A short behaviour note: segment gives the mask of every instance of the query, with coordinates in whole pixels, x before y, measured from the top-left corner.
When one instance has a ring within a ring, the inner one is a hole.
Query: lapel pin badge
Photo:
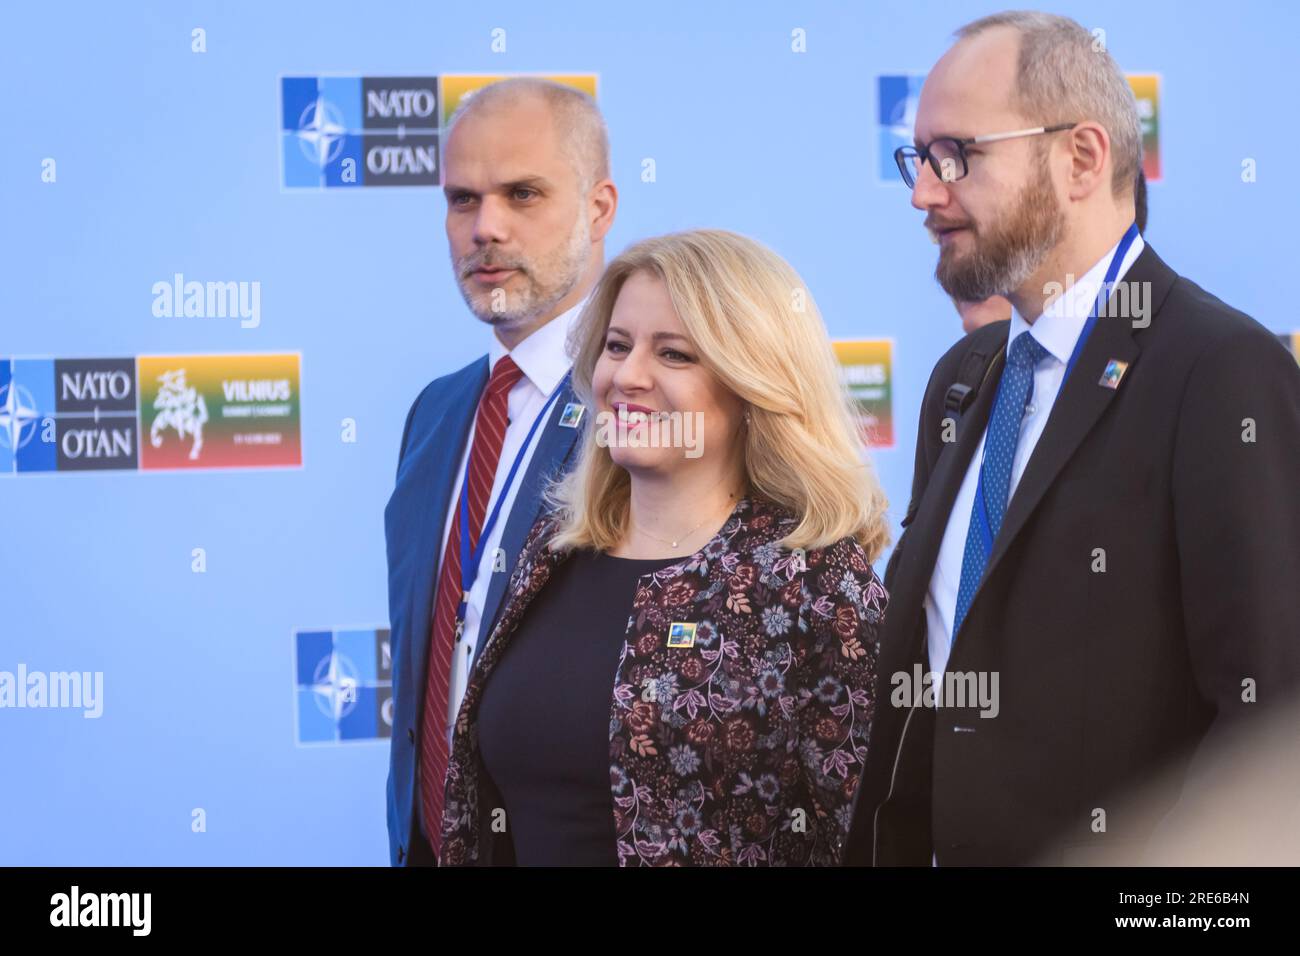
[[[570,402],[564,406],[559,422],[559,426],[567,428],[577,428],[581,420],[586,407],[580,403]]]
[[[672,622],[670,627],[667,645],[670,648],[691,648],[694,644],[696,633],[696,624],[687,622]]]
[[[1129,363],[1112,358],[1108,362],[1098,384],[1112,390],[1117,389],[1125,373],[1129,367]]]

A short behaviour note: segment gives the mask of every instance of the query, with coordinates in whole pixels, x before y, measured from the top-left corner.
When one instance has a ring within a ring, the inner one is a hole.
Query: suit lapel
[[[903,613],[893,615],[899,632],[907,642],[916,631],[916,615],[922,614],[924,599],[953,504],[987,423],[1005,360],[1004,343],[972,405],[958,422],[954,441],[945,444],[936,462],[907,535],[907,545],[901,558],[892,591],[891,603]]]
[[[473,424],[478,398],[488,380],[487,356],[466,368],[464,376],[444,393],[439,410],[430,415],[428,426],[422,424],[420,442],[408,450],[399,484],[402,506],[394,511],[399,517],[390,524],[396,540],[390,544],[390,561],[395,558],[409,564],[405,576],[408,592],[406,603],[410,636],[405,649],[409,668],[404,672],[424,678],[436,577],[440,569],[442,532],[460,460]]]
[[[1113,315],[1115,309],[1107,308],[1108,315],[1099,318],[1070,376],[1063,385],[1054,403],[1049,419],[1010,501],[983,578],[988,580],[1060,472],[1114,400],[1119,390],[1099,384],[1103,372],[1111,358],[1130,364],[1125,378],[1134,374],[1141,347],[1135,338],[1132,318]],[[1148,316],[1152,321],[1173,283],[1173,274],[1148,245],[1121,281],[1128,283],[1149,283]],[[978,590],[971,605],[980,598]]]
[[[581,428],[562,427],[558,424],[567,403],[576,401],[571,385],[566,384],[562,393],[556,398],[506,522],[499,545],[505,556],[505,570],[493,572],[480,618],[479,633],[474,652],[476,659],[484,643],[483,638],[491,634],[501,607],[507,584],[519,558],[519,553],[528,534],[542,511],[541,493],[550,478],[563,472]]]

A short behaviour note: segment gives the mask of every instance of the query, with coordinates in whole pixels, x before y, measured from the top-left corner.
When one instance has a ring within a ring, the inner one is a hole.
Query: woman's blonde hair
[[[776,253],[748,237],[722,230],[693,230],[651,238],[634,244],[612,261],[593,290],[569,339],[574,391],[582,402],[593,408],[592,374],[603,351],[614,305],[627,278],[643,272],[662,280],[703,366],[749,407],[749,425],[742,430],[741,446],[749,489],[783,506],[801,520],[779,544],[788,548],[819,549],[849,536],[858,540],[873,561],[889,543],[885,495],[865,454],[850,400],[839,379],[839,367],[818,309],[797,272]],[[579,459],[571,471],[547,490],[549,505],[556,509],[558,523],[551,548],[585,547],[608,551],[622,539],[628,519],[630,478],[597,439],[591,415],[586,417]]]

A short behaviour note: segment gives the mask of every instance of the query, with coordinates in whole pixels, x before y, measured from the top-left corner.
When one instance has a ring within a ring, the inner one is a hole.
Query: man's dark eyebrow
[[[520,188],[527,188],[545,192],[551,190],[551,182],[541,175],[525,177],[512,181],[499,184],[494,189],[508,194]],[[477,197],[482,194],[465,187],[449,184],[444,186],[444,196],[449,199],[461,196]]]
[[[972,138],[972,137],[959,133],[941,133],[932,137],[929,141],[931,143],[939,139],[947,139],[964,140]],[[920,139],[915,134],[913,140],[913,145],[919,149],[922,144]]]
[[[533,188],[543,191],[547,191],[551,189],[551,184],[549,180],[542,176],[538,175],[523,177],[523,178],[503,184],[502,188],[507,191],[512,191],[519,188]]]

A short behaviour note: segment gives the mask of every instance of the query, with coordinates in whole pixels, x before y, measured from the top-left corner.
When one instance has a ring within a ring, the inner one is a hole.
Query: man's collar
[[[1019,334],[1032,331],[1034,339],[1062,364],[1067,364],[1090,313],[1105,278],[1107,268],[1121,241],[1117,242],[1079,279],[1049,305],[1031,326],[1013,306],[1009,330],[1008,347]],[[1140,234],[1130,246],[1116,276],[1116,283],[1121,279],[1141,253],[1145,244]]]
[[[566,351],[566,338],[576,322],[587,300],[585,298],[568,310],[553,318],[517,344],[512,350],[508,350],[493,331],[489,351],[489,368],[494,367],[500,358],[508,353],[527,378],[544,395],[550,395],[570,368],[571,361]]]

